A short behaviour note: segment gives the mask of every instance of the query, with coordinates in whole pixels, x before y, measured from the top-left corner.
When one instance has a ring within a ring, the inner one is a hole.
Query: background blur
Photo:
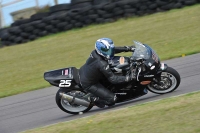
[[[59,3],[57,4],[70,3],[71,0],[0,0],[0,4],[3,5],[7,5],[7,6],[0,8],[2,11],[2,18],[3,20],[2,27],[9,26],[12,22],[13,24],[13,19],[11,15],[11,13],[17,11],[27,8],[35,7],[40,6],[38,7],[43,7],[47,5],[51,6],[55,5],[55,1],[56,1]]]

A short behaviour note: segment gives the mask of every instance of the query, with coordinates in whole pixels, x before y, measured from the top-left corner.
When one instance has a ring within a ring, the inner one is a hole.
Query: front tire
[[[60,97],[60,92],[64,92],[65,93],[74,96],[72,95],[76,92],[79,92],[80,94],[80,96],[86,95],[86,93],[81,90],[77,89],[70,90],[65,88],[60,88],[57,93],[55,99],[58,106],[61,110],[67,113],[74,114],[79,114],[79,112],[83,112],[83,113],[88,111],[94,106],[91,104],[87,107],[81,105],[73,104],[72,104],[65,100]]]
[[[159,94],[163,94],[172,92],[177,89],[177,88],[180,84],[181,79],[179,73],[174,69],[170,67],[169,67],[161,73],[161,79],[159,83],[161,84],[159,84],[153,81],[147,86],[148,90],[154,93]]]

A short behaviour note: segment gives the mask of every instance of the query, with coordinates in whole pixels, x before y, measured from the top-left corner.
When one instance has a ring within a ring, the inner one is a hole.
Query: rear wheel
[[[162,72],[161,77],[159,82],[155,82],[153,81],[147,86],[148,90],[154,93],[159,94],[163,94],[171,92],[177,89],[177,88],[180,84],[180,80],[181,81],[179,73],[174,69],[170,67],[167,68],[167,69]]]
[[[64,92],[64,93],[69,95],[74,96],[76,92],[76,96],[78,93],[78,97],[82,97],[86,95],[88,93],[86,93],[81,90],[76,89],[70,90],[69,90],[65,88],[60,88],[57,93],[55,99],[57,104],[59,108],[65,112],[72,114],[78,114],[80,112],[86,112],[90,110],[93,106],[91,103],[88,107],[86,107],[81,105],[73,104],[69,103],[68,101],[61,98],[60,96],[60,92]]]

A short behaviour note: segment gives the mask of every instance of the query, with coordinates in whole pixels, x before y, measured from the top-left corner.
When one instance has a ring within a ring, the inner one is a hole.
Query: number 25
[[[60,82],[59,87],[70,87],[71,85],[71,80],[60,80],[61,84]]]

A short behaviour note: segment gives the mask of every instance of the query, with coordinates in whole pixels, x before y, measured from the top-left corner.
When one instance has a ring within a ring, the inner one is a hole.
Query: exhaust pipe
[[[67,100],[69,103],[81,105],[87,107],[89,107],[90,103],[91,102],[86,101],[83,99],[77,98],[69,95],[62,92],[60,93],[59,93],[62,99]]]

